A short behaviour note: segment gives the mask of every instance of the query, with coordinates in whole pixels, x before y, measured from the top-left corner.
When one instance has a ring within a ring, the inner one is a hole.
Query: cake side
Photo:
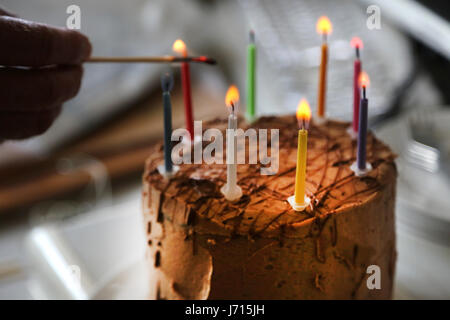
[[[238,179],[244,194],[240,201],[233,203],[226,201],[218,190],[225,183],[226,165],[184,165],[171,181],[162,179],[155,167],[163,160],[161,148],[157,146],[148,161],[144,178],[144,214],[150,243],[148,255],[152,261],[159,280],[153,287],[168,298],[353,298],[376,297],[386,298],[390,296],[395,255],[394,208],[396,172],[393,153],[370,133],[368,139],[368,158],[374,168],[366,178],[357,178],[349,168],[354,161],[356,145],[345,132],[348,124],[334,121],[310,128],[308,144],[307,191],[313,204],[302,213],[294,212],[285,199],[293,194],[296,153],[296,119],[292,116],[262,118],[251,127],[258,128],[280,128],[280,158],[278,174],[264,177],[259,174],[260,165],[238,165]],[[382,271],[382,290],[361,290],[366,275],[366,267],[371,264],[378,264]],[[226,122],[217,120],[209,123],[207,127],[225,128]]]

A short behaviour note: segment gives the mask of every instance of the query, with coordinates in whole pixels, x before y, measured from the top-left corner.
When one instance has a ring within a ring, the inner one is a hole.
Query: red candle
[[[361,71],[361,62],[359,52],[363,45],[362,41],[358,37],[354,37],[351,41],[351,46],[355,48],[356,57],[354,63],[353,91],[354,98],[353,109],[353,120],[352,127],[354,132],[357,133],[359,125],[359,116],[360,94],[360,90],[359,79]]]
[[[181,76],[182,88],[184,100],[185,114],[186,128],[190,135],[191,140],[195,139],[194,138],[193,114],[192,109],[191,85],[190,82],[190,68],[189,63],[183,62],[181,65]],[[174,42],[173,46],[173,50],[181,54],[185,57],[187,56],[187,51],[185,43],[179,39]]]

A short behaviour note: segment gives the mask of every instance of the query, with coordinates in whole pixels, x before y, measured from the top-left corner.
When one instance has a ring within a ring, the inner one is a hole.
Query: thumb
[[[0,15],[3,16],[18,17],[18,16],[7,11],[1,8],[0,9]]]

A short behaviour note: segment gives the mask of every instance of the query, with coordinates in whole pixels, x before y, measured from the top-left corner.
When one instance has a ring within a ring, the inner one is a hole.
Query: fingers
[[[0,68],[0,114],[5,111],[21,112],[34,111],[34,112],[44,110],[70,99],[76,95],[80,88],[83,71],[82,66],[61,66],[35,69]]]
[[[75,31],[52,27],[42,24],[30,22],[17,18],[8,12],[0,9],[0,65],[7,66],[39,67],[52,66],[44,68],[34,69],[0,68],[0,139],[22,139],[43,133],[49,128],[60,112],[62,103],[76,95],[80,87],[83,70],[80,66],[68,66],[79,64],[87,59],[91,53],[91,44],[85,36]],[[66,65],[57,67],[55,65]]]
[[[41,134],[48,129],[59,114],[61,110],[61,104],[40,112],[0,112],[0,139],[22,139]]]
[[[5,10],[0,8],[0,15],[4,16],[17,17],[17,16]]]
[[[59,114],[61,110],[61,104],[65,101],[75,96],[79,90],[83,71],[81,66],[60,66],[35,69],[0,68],[0,139],[22,139],[41,134],[48,129]]]
[[[0,45],[2,49],[0,51],[0,64],[7,66],[26,66],[35,67],[53,65],[66,65],[79,64],[87,59],[91,53],[91,45],[87,37],[76,31],[53,27],[43,24],[26,21],[18,18],[5,16],[0,16]]]

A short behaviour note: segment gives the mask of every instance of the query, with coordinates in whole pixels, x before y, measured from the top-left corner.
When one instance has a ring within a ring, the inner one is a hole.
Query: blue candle
[[[358,142],[357,143],[357,165],[359,170],[366,170],[366,151],[367,137],[368,115],[368,100],[366,97],[366,87],[364,84],[362,87],[363,95],[360,101],[359,114]]]
[[[165,72],[161,78],[161,83],[163,94],[164,121],[164,147],[165,169],[166,173],[171,173],[173,169],[173,166],[171,158],[171,149],[172,151],[171,142],[172,126],[171,105],[170,92],[173,88],[173,76],[171,72]]]

